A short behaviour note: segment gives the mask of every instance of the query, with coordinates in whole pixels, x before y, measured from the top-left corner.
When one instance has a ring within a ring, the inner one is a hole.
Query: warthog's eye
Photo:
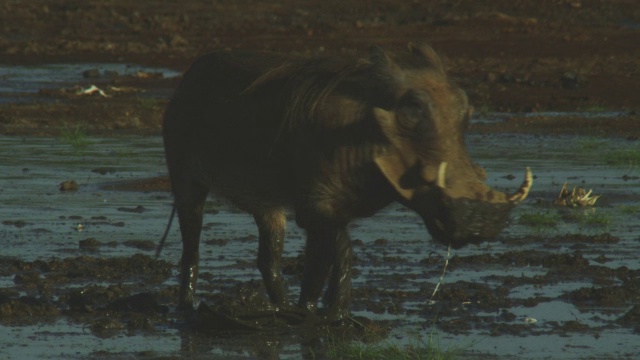
[[[428,116],[427,111],[425,108],[426,104],[413,92],[408,92],[399,100],[397,108],[397,113],[400,125],[402,129],[412,133],[423,133],[428,128]]]

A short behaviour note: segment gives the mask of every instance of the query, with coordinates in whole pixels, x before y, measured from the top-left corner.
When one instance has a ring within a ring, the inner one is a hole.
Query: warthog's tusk
[[[446,172],[447,162],[441,162],[439,166],[438,172],[437,183],[436,181],[437,186],[443,189],[446,188]]]
[[[525,178],[521,186],[515,194],[509,196],[508,200],[511,202],[518,203],[526,199],[531,188],[533,183],[533,176],[530,168],[526,166]]]

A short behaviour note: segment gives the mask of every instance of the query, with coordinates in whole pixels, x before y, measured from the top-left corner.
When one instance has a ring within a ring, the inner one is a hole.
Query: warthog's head
[[[394,85],[396,101],[392,109],[373,108],[373,113],[390,145],[375,161],[382,173],[397,191],[403,203],[421,215],[430,233],[439,242],[456,248],[496,236],[508,222],[510,210],[527,196],[532,183],[532,174],[527,168],[523,185],[512,196],[496,191],[484,183],[486,175],[484,170],[472,162],[467,152],[463,136],[468,126],[472,110],[463,91],[449,81],[444,71],[440,58],[431,48],[425,45],[410,45],[410,51],[421,63],[419,67],[402,68],[381,51],[374,51],[372,62],[387,72]]]

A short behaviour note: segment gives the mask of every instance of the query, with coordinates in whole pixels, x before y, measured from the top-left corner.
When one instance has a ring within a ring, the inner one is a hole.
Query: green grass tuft
[[[601,149],[605,144],[606,146],[606,142],[601,139],[594,137],[587,137],[578,141],[578,146],[580,150],[585,151],[590,151],[597,150]]]
[[[613,218],[610,214],[600,211],[595,211],[587,212],[585,211],[578,214],[576,218],[580,224],[590,226],[604,227],[608,227],[613,222]]]
[[[620,212],[623,214],[629,215],[633,215],[639,213],[640,213],[640,205],[621,205],[619,208]]]
[[[152,110],[161,109],[165,106],[164,105],[161,100],[153,98],[140,98],[138,101],[141,107],[147,110]]]
[[[489,104],[485,103],[483,103],[480,107],[475,110],[477,117],[482,118],[487,118],[492,111],[493,111]]]
[[[635,168],[640,166],[640,149],[628,149],[624,150],[617,150],[609,152],[605,154],[605,160],[608,164],[616,166],[626,166],[631,168]]]
[[[608,110],[604,105],[598,104],[593,104],[584,108],[583,111],[593,113],[604,112]]]
[[[548,210],[533,213],[525,214],[521,215],[518,220],[519,224],[523,225],[537,228],[539,230],[547,228],[553,228],[557,226],[560,217],[559,212]]]
[[[71,146],[75,149],[78,150],[87,148],[90,144],[84,131],[80,126],[77,126],[73,129],[66,127],[62,129],[60,137],[60,142]]]

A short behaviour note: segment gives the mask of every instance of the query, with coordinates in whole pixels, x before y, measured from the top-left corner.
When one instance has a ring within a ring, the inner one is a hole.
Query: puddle
[[[526,165],[536,174],[530,198],[513,212],[513,224],[495,241],[454,251],[440,293],[454,294],[459,286],[469,298],[457,304],[439,300],[430,306],[430,296],[440,277],[447,250],[432,243],[418,216],[395,204],[374,217],[356,222],[351,229],[356,261],[353,313],[376,320],[393,322],[393,330],[388,341],[401,344],[431,337],[433,330],[442,348],[466,346],[464,358],[498,357],[535,359],[640,357],[640,334],[632,328],[619,325],[615,322],[637,302],[637,297],[612,308],[594,303],[588,309],[570,301],[568,295],[584,288],[613,288],[624,284],[617,275],[625,268],[630,278],[638,278],[640,245],[640,164],[613,163],[608,155],[618,151],[637,151],[638,142],[565,136],[552,137],[508,135],[468,135],[469,152],[489,173],[488,183],[500,189],[517,189]],[[127,257],[140,253],[152,257],[155,249],[135,247],[136,242],[156,242],[162,234],[172,207],[170,194],[163,192],[125,192],[104,190],[103,184],[159,176],[166,173],[160,137],[91,138],[87,149],[77,150],[52,138],[0,137],[0,203],[0,243],[2,264],[12,259],[29,261],[82,256]],[[298,359],[303,351],[299,335],[236,335],[232,340],[183,334],[175,323],[157,324],[153,333],[119,333],[107,338],[97,337],[80,324],[59,317],[55,321],[19,326],[0,325],[0,352],[7,358],[85,359],[98,354],[109,360],[142,354],[181,358],[236,358],[278,356],[283,359]],[[257,252],[256,228],[251,218],[213,199],[208,206],[219,213],[206,215],[201,248],[201,295],[224,294],[240,284],[261,281],[254,263]],[[581,209],[557,210],[551,204],[564,182],[586,187],[602,196],[594,210],[609,220],[603,225],[575,220]],[[518,223],[520,215],[545,211],[558,211],[561,215],[555,228],[536,228]],[[304,247],[303,233],[290,221],[284,256],[295,259]],[[538,251],[547,257],[566,255],[589,265],[575,269],[535,263]],[[161,258],[176,265],[181,251],[178,228],[174,225]],[[565,234],[596,235],[609,232],[618,242],[609,243],[569,238]],[[15,275],[0,266],[0,290],[15,287]],[[76,192],[59,192],[58,183],[74,179],[80,187]],[[79,246],[80,241],[92,238],[103,244],[91,253]],[[94,279],[95,283],[140,286],[140,279],[113,281]],[[294,301],[299,288],[295,276],[288,275],[290,300]],[[176,286],[176,269],[160,286]],[[448,327],[457,321],[469,325],[456,328]],[[505,262],[506,254],[514,254],[514,262]],[[491,257],[481,262],[471,261],[487,254]],[[532,325],[524,322],[527,317],[538,320]],[[139,207],[143,212],[121,211]],[[535,303],[525,304],[526,299],[536,299]],[[77,287],[78,283],[59,285]]]
[[[629,112],[615,111],[579,111],[567,112],[545,111],[541,111],[539,112],[513,113],[493,112],[481,117],[474,118],[472,122],[476,124],[489,124],[500,123],[514,117],[521,118],[567,118],[600,119],[604,120],[621,116],[629,115]]]

